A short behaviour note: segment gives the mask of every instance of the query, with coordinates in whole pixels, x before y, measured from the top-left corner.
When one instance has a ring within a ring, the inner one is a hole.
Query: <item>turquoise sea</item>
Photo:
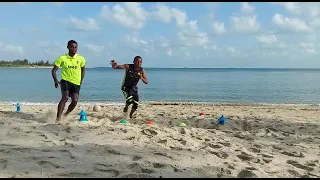
[[[180,68],[174,69],[169,69],[145,68],[150,83],[146,85],[139,81],[139,93],[141,102],[159,101],[182,102],[239,103],[256,103],[279,104],[311,104],[316,105],[320,104],[320,69],[220,69],[209,68],[205,69]],[[57,103],[60,98],[60,89],[54,88],[54,84],[51,76],[51,69],[29,68],[0,68],[0,104],[14,103],[18,101],[26,104],[43,103]],[[124,74],[124,70],[114,70],[110,68],[87,68],[85,77],[80,94],[80,103],[106,103],[108,104],[119,103],[123,104],[124,100],[120,87]],[[61,72],[59,69],[58,76],[60,78]]]

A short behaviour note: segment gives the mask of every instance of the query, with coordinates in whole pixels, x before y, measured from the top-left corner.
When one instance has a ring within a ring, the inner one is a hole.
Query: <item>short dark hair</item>
[[[140,56],[135,56],[134,61],[139,58],[142,59],[142,57]]]
[[[67,45],[70,46],[72,44],[76,44],[78,43],[74,40],[69,40]]]

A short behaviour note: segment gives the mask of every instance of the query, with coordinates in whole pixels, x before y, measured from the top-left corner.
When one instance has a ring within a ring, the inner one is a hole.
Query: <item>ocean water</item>
[[[146,85],[139,81],[139,94],[141,102],[158,101],[183,102],[236,103],[256,103],[279,104],[311,104],[316,105],[320,104],[320,70],[316,69],[208,69],[191,69],[187,68],[175,69],[167,69],[145,68],[149,82],[150,83]],[[60,89],[55,89],[51,74],[51,69],[0,68],[0,104],[13,103],[18,101],[24,103],[55,103],[59,102],[61,95]],[[124,103],[124,99],[120,87],[124,74],[124,70],[114,70],[110,68],[87,68],[85,77],[80,94],[80,98],[79,103]],[[61,76],[61,69],[57,72],[59,79]]]

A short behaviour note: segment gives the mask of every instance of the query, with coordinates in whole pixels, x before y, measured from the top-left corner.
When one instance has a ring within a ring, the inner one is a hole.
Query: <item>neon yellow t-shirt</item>
[[[66,54],[62,55],[56,59],[57,60],[53,63],[60,68],[61,66],[62,68],[62,75],[61,79],[65,80],[77,85],[80,85],[81,81],[81,67],[84,67],[86,63],[86,61],[84,57],[77,54],[72,57],[71,58],[67,52]]]

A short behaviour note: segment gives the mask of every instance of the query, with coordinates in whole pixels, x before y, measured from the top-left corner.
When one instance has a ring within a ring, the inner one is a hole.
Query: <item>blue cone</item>
[[[79,121],[80,119],[80,122],[88,122],[88,120],[86,116],[87,113],[83,110],[81,110],[80,114],[79,112],[80,117]]]
[[[217,123],[219,124],[223,124],[221,125],[225,124],[226,119],[227,120],[223,115],[218,119]]]

